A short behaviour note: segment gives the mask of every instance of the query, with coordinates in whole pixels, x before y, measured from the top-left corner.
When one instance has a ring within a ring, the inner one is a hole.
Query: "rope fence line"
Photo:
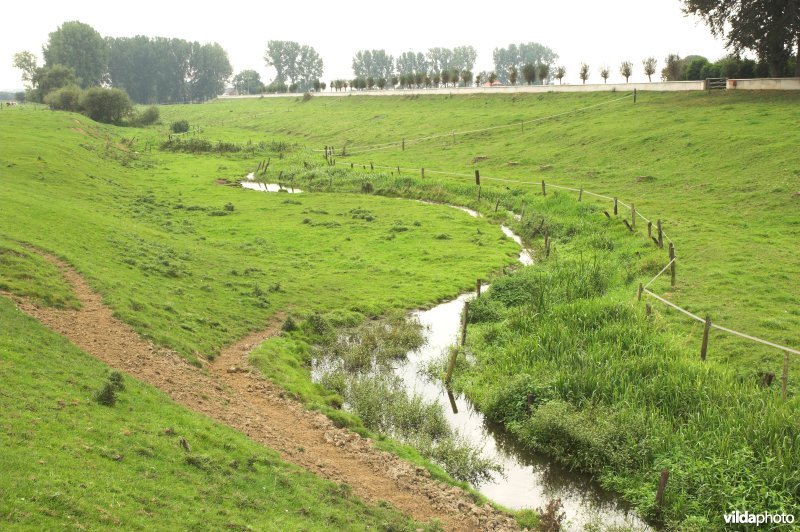
[[[646,289],[654,282],[668,269],[669,269],[672,264],[676,262],[674,257],[658,274],[645,285],[644,284],[643,290]]]
[[[701,351],[701,358],[705,360],[708,338],[708,330],[712,328],[795,355],[800,355],[800,350],[795,349],[734,330],[711,322],[710,317],[702,318],[654,293],[648,288],[671,267],[674,287],[674,267],[677,259],[674,253],[674,243],[663,231],[658,220],[659,228],[662,237],[670,243],[670,260],[659,273],[644,286],[640,285],[640,295],[643,293],[684,314],[692,319],[705,324],[703,344]],[[478,176],[477,169],[475,176],[461,173],[420,168],[409,169],[396,166],[389,166],[369,164],[345,163],[334,160],[329,164],[344,166],[348,164],[352,167],[359,166],[363,168],[396,170],[401,171],[420,171],[422,175],[426,173],[471,178],[475,177],[477,182],[481,179],[491,181],[509,183],[520,185],[537,185],[537,182]],[[589,195],[602,199],[614,202],[634,212],[633,206],[618,200],[617,198],[595,193],[582,189],[547,183],[547,187],[555,188]],[[650,224],[653,223],[637,210],[634,214]],[[546,185],[542,180],[543,191]],[[630,225],[624,220],[631,230]],[[481,185],[477,184],[479,190]]]
[[[456,131],[409,139],[402,139],[395,141],[358,147],[348,151],[353,154],[361,154],[374,151],[378,151],[400,146],[404,150],[406,144],[416,143],[461,135],[473,134],[501,129],[523,127],[527,124],[534,124],[599,107],[607,105],[632,97],[634,93],[629,93],[624,96],[614,99],[567,111],[534,119],[518,121],[512,124],[503,124],[470,130],[460,131]],[[312,150],[321,153],[328,153],[327,148],[322,150]],[[347,150],[346,146],[342,149]]]

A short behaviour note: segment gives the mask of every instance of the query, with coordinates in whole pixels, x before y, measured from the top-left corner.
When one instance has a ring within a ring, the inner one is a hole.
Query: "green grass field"
[[[314,98],[306,102],[289,98],[219,101],[207,106],[163,107],[163,122],[183,118],[202,128],[208,138],[239,142],[280,140],[320,150],[327,144],[354,154],[337,161],[419,168],[470,174],[478,167],[482,175],[522,181],[545,181],[621,198],[649,218],[664,220],[665,231],[675,242],[678,259],[678,285],[674,291],[662,281],[654,285],[656,291],[698,315],[710,314],[714,322],[791,347],[800,347],[800,303],[796,288],[800,283],[800,266],[796,238],[800,220],[800,163],[793,148],[800,143],[800,132],[795,126],[800,116],[800,95],[791,93],[716,92],[712,93],[641,93],[635,106],[630,98],[578,113],[515,128],[466,135],[419,142],[407,141],[405,151],[400,150],[399,140],[507,124],[550,116],[620,98],[620,94],[608,93],[499,96],[371,97]],[[774,371],[781,364],[782,354],[712,331],[710,354],[734,364]],[[358,154],[358,147],[396,141],[395,148]],[[701,328],[682,320],[689,334],[697,336]],[[506,185],[484,180],[486,187]],[[451,178],[468,184],[471,178]]]
[[[212,529],[250,527],[267,530],[318,530],[363,528],[415,530],[419,526],[389,507],[364,505],[351,495],[348,486],[331,483],[280,460],[277,454],[252,441],[240,433],[176,405],[162,392],[128,377],[114,407],[101,405],[94,398],[109,377],[108,368],[17,310],[6,298],[0,298],[0,405],[2,409],[0,439],[3,450],[0,462],[0,524],[6,530],[63,529]],[[10,247],[1,247],[3,259],[13,254],[19,260],[10,268],[0,266],[3,279],[25,268],[27,279],[13,288],[16,293],[51,293],[68,301],[69,290],[45,261]],[[186,453],[179,443],[181,436],[190,442],[191,452]]]
[[[98,126],[82,116],[22,108],[0,114],[0,176],[4,185],[0,207],[0,289],[28,295],[46,304],[66,307],[77,303],[22,244],[31,244],[62,257],[83,273],[120,318],[154,341],[173,348],[190,360],[213,356],[224,346],[258,328],[279,310],[302,320],[316,312],[349,322],[432,304],[474,287],[475,277],[489,279],[514,262],[518,249],[496,226],[507,222],[543,256],[540,220],[545,220],[555,247],[551,260],[506,278],[523,303],[489,297],[484,321],[471,326],[476,365],[461,366],[457,384],[526,444],[599,476],[652,516],[653,473],[668,465],[676,474],[665,517],[675,526],[716,527],[715,513],[729,504],[758,501],[775,511],[800,498],[792,471],[797,430],[793,417],[800,364],[793,360],[790,376],[791,401],[782,404],[774,388],[757,388],[759,373],[781,371],[782,353],[712,331],[707,364],[697,362],[701,327],[654,302],[656,327],[647,327],[642,308],[633,308],[636,286],[659,271],[668,258],[648,242],[640,220],[636,236],[601,213],[612,205],[554,189],[542,199],[539,180],[617,197],[664,224],[678,251],[678,284],[673,290],[664,277],[650,288],[699,315],[710,314],[720,324],[795,348],[800,347],[800,268],[796,240],[800,217],[800,164],[793,147],[800,143],[798,94],[725,93],[641,94],[636,104],[625,98],[574,114],[569,111],[619,99],[621,94],[554,94],[510,96],[286,98],[221,101],[203,105],[161,107],[162,124],[144,129]],[[337,417],[335,396],[310,381],[307,344],[281,338],[252,354],[262,372],[310,405]],[[202,129],[199,138],[240,144],[245,149],[234,153],[179,153],[161,150],[170,122],[181,118]],[[264,182],[287,181],[311,193],[294,195],[257,193],[228,185],[270,160]],[[518,404],[502,395],[526,388],[536,392],[541,404],[532,420],[518,419]],[[526,126],[414,142],[415,138],[555,116]],[[327,144],[351,153],[330,168],[318,151]],[[468,205],[486,215],[478,220],[456,210],[409,199]],[[473,178],[432,173],[438,170],[471,176],[477,167],[483,176],[482,201],[477,203]],[[745,432],[732,434],[728,425],[740,415],[752,415]],[[358,154],[359,147],[389,142],[393,147]],[[725,481],[719,476],[742,466],[747,474]],[[524,203],[527,216],[518,223],[505,210],[520,212]],[[369,164],[403,168],[403,173],[370,169]],[[2,421],[17,431],[21,421],[3,416]],[[9,352],[23,350],[11,335]],[[536,308],[547,324],[529,318]],[[593,453],[607,458],[600,463],[586,458]],[[758,485],[758,496],[740,491]],[[650,439],[637,448],[630,438]],[[32,459],[36,448],[19,454]]]

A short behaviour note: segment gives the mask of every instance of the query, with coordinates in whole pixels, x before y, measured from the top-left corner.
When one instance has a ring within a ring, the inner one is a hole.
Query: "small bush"
[[[119,89],[109,89],[98,87],[92,87],[83,92],[80,103],[83,112],[95,121],[105,123],[120,123],[123,118],[129,115],[132,110],[132,103],[126,92]]]
[[[143,111],[136,114],[131,123],[136,126],[146,126],[154,124],[159,121],[160,117],[160,112],[157,106],[150,106]]]
[[[291,332],[297,329],[298,327],[295,321],[292,317],[293,316],[288,316],[286,320],[284,322],[282,326],[282,330],[285,332]]]
[[[107,381],[101,389],[95,396],[95,400],[100,404],[107,406],[114,406],[117,400],[116,393],[116,388],[113,383]]]
[[[308,100],[312,99],[312,96],[309,92],[305,92],[303,95],[302,101],[305,102],[310,101]]]
[[[224,210],[228,212],[233,212],[235,209],[234,205],[230,202],[229,202],[224,206]]]
[[[51,92],[46,95],[44,101],[51,109],[56,110],[74,112],[79,112],[81,109],[80,105],[81,93],[81,89],[75,85],[70,85]]]
[[[125,387],[123,376],[121,373],[114,371],[109,376],[108,382],[113,386],[116,391],[124,391]]]
[[[173,122],[170,126],[170,130],[174,133],[184,133],[189,131],[189,122],[186,120],[180,120]]]

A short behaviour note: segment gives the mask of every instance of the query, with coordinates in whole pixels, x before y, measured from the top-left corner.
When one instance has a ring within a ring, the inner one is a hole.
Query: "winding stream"
[[[500,504],[512,509],[543,508],[550,499],[560,499],[570,529],[581,529],[589,523],[600,523],[603,527],[611,525],[623,526],[638,530],[652,529],[614,494],[602,488],[588,476],[567,470],[548,457],[522,449],[502,428],[489,422],[468,398],[451,394],[441,382],[432,382],[424,373],[430,362],[440,360],[458,340],[464,304],[475,297],[475,293],[466,293],[453,300],[414,314],[424,328],[425,344],[421,349],[407,353],[407,361],[395,370],[409,393],[422,395],[426,400],[440,404],[452,429],[503,467],[504,473],[477,487],[482,494]],[[531,253],[523,247],[522,239],[506,226],[500,226],[503,233],[523,248],[518,259],[524,266],[534,263]],[[481,216],[478,212],[464,207],[452,206],[474,217]]]
[[[440,405],[451,428],[469,442],[482,450],[483,455],[500,464],[505,472],[476,487],[482,494],[501,505],[514,509],[545,507],[550,499],[560,499],[566,516],[568,530],[581,530],[588,524],[601,525],[602,529],[611,526],[620,526],[636,530],[652,529],[614,494],[603,489],[587,475],[569,471],[545,456],[522,449],[502,428],[489,422],[466,397],[454,396],[439,382],[433,382],[423,373],[431,361],[439,361],[450,346],[456,343],[460,328],[461,314],[465,303],[474,297],[475,293],[466,293],[453,300],[413,314],[423,326],[426,344],[418,350],[407,353],[407,360],[394,370],[410,394],[419,394],[427,400]],[[252,186],[264,184],[254,182],[252,174],[240,184],[245,188],[267,192],[290,191],[275,184],[273,188]],[[523,248],[518,259],[524,265],[533,264],[531,252]],[[501,226],[503,233],[522,246],[522,239],[507,227]],[[463,207],[451,206],[476,217],[481,216],[478,212]]]

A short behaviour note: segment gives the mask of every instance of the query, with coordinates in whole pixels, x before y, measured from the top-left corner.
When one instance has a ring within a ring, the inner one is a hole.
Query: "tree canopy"
[[[726,45],[736,53],[748,50],[754,51],[760,59],[768,64],[771,77],[781,77],[787,75],[787,63],[795,44],[800,56],[800,0],[682,0],[685,12],[700,16],[710,28],[714,35],[726,37]],[[797,61],[795,75],[800,76],[800,61]]]
[[[239,94],[257,94],[263,91],[265,87],[261,80],[260,75],[257,71],[249,69],[240,72],[233,78],[232,82],[235,89]]]
[[[352,63],[353,73],[357,77],[380,79],[388,80],[394,72],[394,57],[388,54],[382,49],[378,50],[362,50],[357,52],[353,58]]]
[[[42,48],[46,67],[59,64],[73,69],[81,81],[82,87],[86,87],[100,84],[106,80],[108,61],[108,49],[106,43],[100,34],[90,26],[77,20],[63,23],[56,31],[49,34],[48,43]]]
[[[416,53],[408,50],[399,56],[396,61],[396,69],[399,75],[413,75],[420,74],[424,75],[428,73],[429,64],[425,55],[420,52]]]
[[[225,82],[229,79],[232,69],[226,53],[218,43],[202,44],[183,40],[158,37],[137,36],[130,38],[106,38],[109,51],[108,72],[112,86],[123,89],[138,103],[166,103],[207,100],[223,92]]]
[[[529,43],[511,44],[506,48],[496,48],[493,53],[495,68],[501,82],[508,82],[508,74],[514,67],[518,73],[522,70],[525,64],[544,64],[552,67],[558,56],[554,51],[547,47],[535,42],[527,42]]]
[[[38,68],[32,77],[32,88],[30,92],[30,97],[32,101],[43,102],[45,97],[51,92],[69,86],[78,86],[80,82],[73,69],[59,64],[52,66]]]
[[[288,83],[300,90],[307,90],[313,86],[313,82],[322,76],[323,68],[323,61],[317,52],[313,47],[292,41],[270,40],[264,58],[267,66],[273,67],[276,71],[275,84],[284,84]]]

